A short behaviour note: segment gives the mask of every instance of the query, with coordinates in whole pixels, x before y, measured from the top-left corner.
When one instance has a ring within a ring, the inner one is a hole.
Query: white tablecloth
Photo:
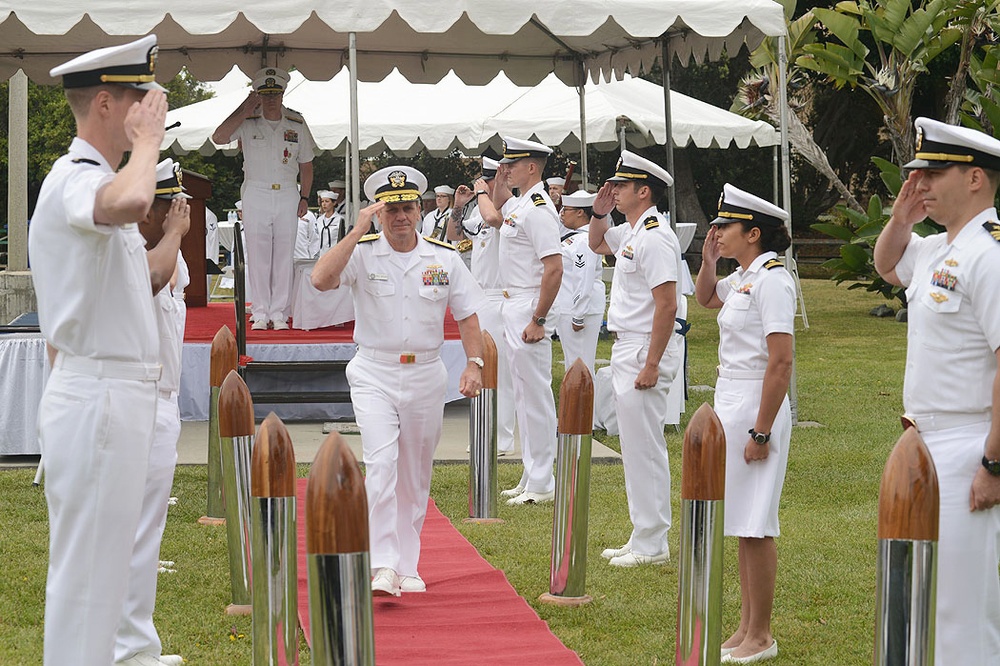
[[[294,260],[295,272],[291,304],[292,327],[301,330],[308,330],[341,324],[354,320],[354,306],[350,289],[339,289],[322,292],[315,289],[311,283],[311,272],[316,262],[315,258],[305,260]]]
[[[37,422],[38,408],[44,386],[49,374],[44,340],[40,334],[0,334],[0,455],[38,454],[40,450],[37,438]]]

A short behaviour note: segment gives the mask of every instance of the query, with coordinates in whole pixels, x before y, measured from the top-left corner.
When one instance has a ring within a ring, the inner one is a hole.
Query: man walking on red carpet
[[[354,411],[361,432],[368,499],[373,594],[399,596],[401,592],[424,592],[426,587],[417,570],[420,551],[420,535],[428,502],[434,450],[441,437],[448,371],[440,358],[445,312],[449,307],[457,323],[468,362],[460,378],[459,391],[468,398],[479,394],[482,384],[482,341],[477,313],[485,297],[452,245],[419,236],[420,198],[426,187],[426,178],[416,169],[400,166],[381,169],[365,180],[365,194],[374,204],[362,209],[352,230],[317,262],[312,274],[313,286],[322,291],[346,286],[352,290],[356,314],[354,339],[359,349],[346,368]],[[364,236],[377,214],[384,232]]]

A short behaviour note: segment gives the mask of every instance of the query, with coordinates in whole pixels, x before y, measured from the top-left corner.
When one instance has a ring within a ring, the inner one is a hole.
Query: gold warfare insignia
[[[267,75],[271,76],[276,75],[276,70],[270,68],[265,71],[265,75]]]
[[[946,266],[952,267],[956,267],[959,263],[953,259],[949,258],[944,262]]]
[[[995,221],[988,221],[983,224],[983,228],[988,232],[995,241],[1000,242],[1000,225]]]
[[[941,303],[949,300],[947,295],[939,292],[931,292],[930,295],[933,300],[937,303]]]
[[[764,263],[763,267],[769,270],[785,266],[779,258],[774,258]]]
[[[390,173],[388,177],[389,182],[392,187],[397,189],[405,187],[406,182],[406,173],[397,170]]]
[[[546,203],[543,196],[539,193],[535,193],[531,195],[531,200],[534,206],[544,206]]]
[[[658,219],[654,216],[648,216],[643,222],[645,229],[649,230],[654,229],[659,227]]]
[[[923,129],[918,127],[916,135],[916,146],[915,144],[916,151],[920,151],[922,147],[923,135]]]

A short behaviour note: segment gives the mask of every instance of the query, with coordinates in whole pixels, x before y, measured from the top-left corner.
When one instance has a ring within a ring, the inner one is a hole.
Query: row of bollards
[[[213,343],[213,405],[217,403],[217,436],[210,425],[208,519],[224,512],[227,527],[232,594],[230,613],[252,613],[254,665],[298,665],[295,464],[293,447],[286,428],[272,412],[254,437],[253,405],[247,387],[233,367],[215,389],[216,342],[220,343],[220,368],[232,359],[222,330]],[[313,665],[375,664],[366,496],[363,477],[354,455],[336,432],[325,440],[310,470],[305,503],[309,602]],[[928,666],[933,663],[938,509],[938,481],[930,454],[915,428],[906,429],[886,463],[880,487],[879,507],[875,653],[875,666]],[[722,568],[726,443],[722,423],[706,403],[696,411],[685,430],[682,454],[681,521],[676,657],[678,666],[720,664],[721,655]],[[561,390],[549,592],[540,598],[543,602],[574,606],[592,601],[585,591],[594,385],[587,367],[578,359],[564,377]],[[497,523],[496,346],[485,331],[483,391],[470,402],[469,522]],[[212,446],[218,440],[218,486],[213,490]]]

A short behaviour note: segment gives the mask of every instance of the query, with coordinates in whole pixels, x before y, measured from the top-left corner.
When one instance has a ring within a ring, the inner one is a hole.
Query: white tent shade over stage
[[[435,85],[410,83],[396,71],[380,83],[359,83],[359,149],[373,155],[387,148],[399,155],[411,155],[423,148],[438,156],[457,148],[475,155],[489,143],[499,148],[499,136],[531,137],[571,153],[580,151],[579,97],[576,89],[565,85],[553,74],[534,87],[516,87],[502,73],[485,86],[467,86],[452,72]],[[662,145],[665,140],[663,95],[660,86],[645,80],[630,78],[586,86],[587,144],[611,151],[619,147],[619,119],[625,119],[626,135],[631,146]],[[778,132],[764,121],[753,121],[671,90],[672,130],[674,146],[721,147],[773,146],[779,142]],[[349,136],[348,72],[342,72],[329,81],[311,82],[293,70],[284,104],[303,113],[320,150],[343,152]],[[246,88],[221,93],[216,97],[169,112],[166,124],[182,123],[167,133],[163,147],[178,153],[193,151],[210,154],[219,148],[210,141],[213,131],[246,97]],[[234,143],[220,147],[228,153],[237,149]],[[240,75],[236,71],[225,78],[229,82]]]
[[[300,69],[310,80],[328,80],[348,62],[348,34],[357,33],[357,73],[361,80],[382,80],[395,67],[410,81],[436,82],[452,69],[467,83],[485,84],[503,69],[517,85],[535,85],[553,71],[565,82],[578,83],[581,69],[593,77],[647,69],[660,54],[660,37],[670,35],[671,50],[683,61],[717,57],[723,50],[735,55],[745,42],[753,47],[766,35],[784,35],[785,23],[781,6],[771,0],[555,0],[547,3],[536,0],[452,0],[444,3],[425,0],[340,0],[331,3],[312,0],[243,0],[177,0],[167,3],[144,0],[8,0],[0,10],[0,74],[5,80],[20,68],[37,82],[52,83],[48,69],[98,45],[111,45],[153,32],[158,35],[160,48],[158,71],[168,78],[185,65],[200,80],[219,80],[234,64],[251,73],[264,64]]]

